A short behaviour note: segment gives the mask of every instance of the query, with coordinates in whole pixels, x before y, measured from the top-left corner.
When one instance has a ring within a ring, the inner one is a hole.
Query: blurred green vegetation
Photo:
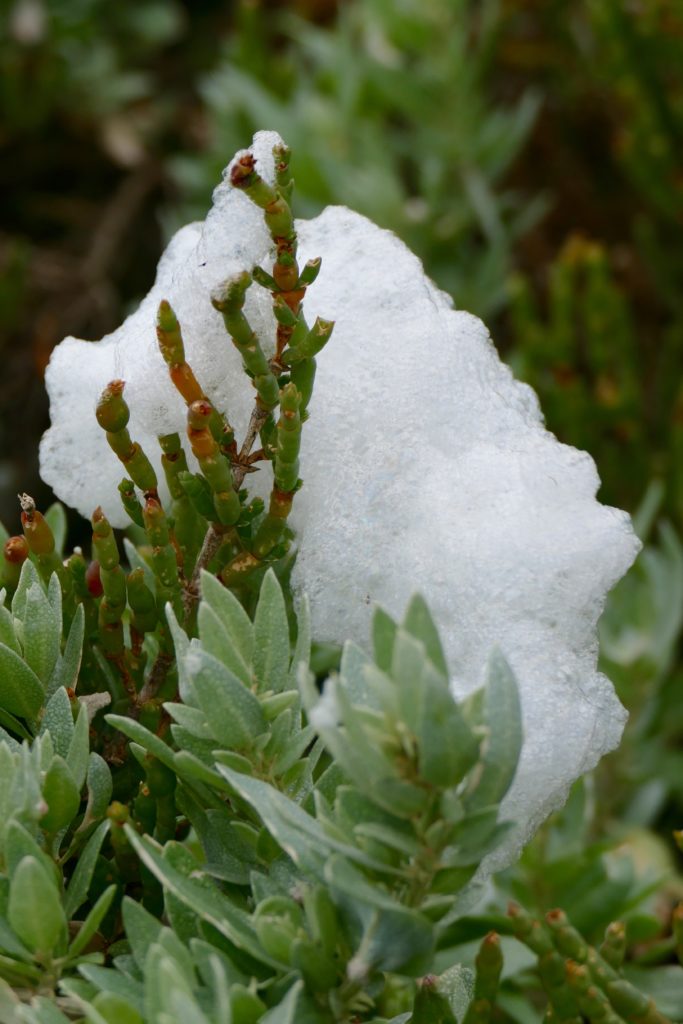
[[[259,127],[277,128],[294,148],[299,213],[310,216],[327,203],[346,203],[402,236],[458,305],[485,317],[504,356],[537,390],[551,431],[593,454],[603,481],[601,499],[635,511],[646,548],[635,569],[611,597],[602,626],[603,664],[633,716],[623,745],[573,797],[563,815],[548,824],[499,887],[539,913],[563,901],[592,941],[611,918],[626,916],[632,969],[667,965],[671,957],[670,910],[681,894],[681,859],[670,834],[683,826],[683,724],[680,652],[683,599],[683,271],[683,0],[301,0],[297,4],[195,0],[136,3],[131,0],[1,0],[0,52],[0,359],[0,518],[13,525],[15,491],[29,488],[43,504],[48,500],[37,479],[35,448],[48,419],[41,378],[50,351],[66,332],[92,338],[114,328],[150,283],[163,242],[181,222],[205,214],[206,197],[228,159]],[[506,981],[509,1018],[527,1022],[529,975],[523,961]],[[453,935],[453,943],[474,941],[482,921]]]

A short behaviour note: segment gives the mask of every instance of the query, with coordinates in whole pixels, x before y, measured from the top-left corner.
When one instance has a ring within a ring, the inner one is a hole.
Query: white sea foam
[[[639,547],[626,514],[597,503],[598,476],[590,456],[561,444],[545,430],[535,395],[500,362],[484,325],[468,313],[453,311],[451,301],[426,278],[420,262],[395,236],[346,208],[327,208],[317,219],[298,223],[301,261],[321,255],[322,271],[305,298],[309,323],[318,315],[337,321],[331,341],[318,358],[318,376],[303,437],[301,466],[304,488],[296,497],[292,519],[300,546],[292,583],[311,597],[315,637],[367,643],[371,603],[378,602],[398,618],[414,590],[423,592],[440,627],[456,693],[464,694],[481,684],[488,653],[497,643],[516,673],[522,696],[525,742],[517,777],[506,802],[506,813],[520,825],[494,863],[507,861],[543,818],[564,800],[570,784],[618,743],[626,716],[608,680],[597,672],[596,624],[607,591],[629,567]],[[93,411],[99,392],[114,375],[124,377],[131,411],[130,433],[159,464],[156,434],[185,429],[185,408],[169,383],[153,329],[158,301],[168,298],[182,323],[188,359],[210,398],[243,431],[254,399],[236,353],[209,298],[212,287],[233,273],[269,261],[270,243],[259,210],[225,181],[214,192],[214,205],[204,224],[189,224],[174,237],[160,261],[156,283],[139,308],[119,329],[97,344],[67,338],[55,351],[46,374],[53,422],[41,445],[42,475],[62,499],[86,516],[99,503],[116,526],[125,524],[116,489],[123,472],[96,423]],[[265,348],[271,350],[274,325],[267,292],[252,286],[245,309]],[[258,133],[253,146],[261,173],[272,180],[274,133]],[[255,486],[264,494],[270,485],[266,469]]]

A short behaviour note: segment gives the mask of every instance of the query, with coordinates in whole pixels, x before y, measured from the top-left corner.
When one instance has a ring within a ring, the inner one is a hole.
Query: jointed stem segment
[[[297,235],[290,205],[292,187],[289,150],[281,145],[275,149],[275,183],[263,180],[250,153],[243,154],[231,167],[231,183],[261,209],[273,243],[273,265],[267,269],[257,267],[228,278],[212,295],[212,304],[221,313],[228,334],[255,389],[254,407],[241,448],[227,417],[213,405],[188,362],[181,325],[168,300],[160,303],[155,324],[158,344],[173,384],[187,406],[187,438],[200,472],[191,472],[178,433],[160,437],[164,477],[172,500],[168,517],[159,499],[156,474],[149,459],[128,432],[129,410],[123,398],[124,381],[112,380],[101,396],[96,415],[110,446],[127,470],[119,489],[124,507],[135,524],[145,530],[149,541],[148,561],[155,576],[155,595],[136,569],[127,580],[132,660],[140,661],[144,635],[158,630],[161,653],[166,649],[162,610],[168,600],[187,628],[193,620],[202,569],[211,569],[230,586],[241,586],[249,574],[280,558],[286,550],[288,518],[299,486],[299,455],[302,425],[306,418],[315,374],[315,358],[332,335],[333,322],[318,318],[310,329],[302,313],[306,288],[316,280],[321,260],[310,260],[301,270],[297,260]],[[270,291],[277,326],[271,358],[247,318],[244,310],[247,291],[254,284]],[[123,607],[118,564],[110,569],[101,561],[104,592],[101,616],[112,618],[111,627],[116,630],[116,650],[123,645],[122,623],[127,581],[123,578]],[[244,478],[265,460],[272,463],[273,483],[266,511],[260,502],[245,503]],[[103,533],[96,541],[101,547],[109,542]]]

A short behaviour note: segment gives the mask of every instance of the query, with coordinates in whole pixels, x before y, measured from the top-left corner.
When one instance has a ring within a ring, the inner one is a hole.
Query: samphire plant
[[[299,487],[299,448],[316,375],[316,359],[333,332],[330,320],[305,321],[303,299],[321,266],[315,258],[300,268],[290,202],[289,152],[277,145],[273,183],[262,177],[249,150],[231,164],[231,184],[260,209],[272,241],[272,265],[232,275],[211,294],[256,395],[244,438],[209,398],[186,358],[181,325],[167,300],[158,307],[156,337],[172,383],[187,406],[187,442],[176,432],[160,437],[168,499],[162,497],[152,461],[131,433],[123,380],[112,379],[101,394],[95,415],[124,471],[119,496],[131,523],[123,552],[102,508],[94,509],[91,557],[77,550],[64,560],[65,520],[60,505],[42,515],[28,494],[21,497],[22,534],[4,540],[0,622],[0,1023],[52,1024],[75,1019],[100,1024],[196,1024],[377,1021],[485,1024],[494,1016],[503,962],[499,933],[487,933],[471,967],[449,956],[455,929],[472,902],[482,863],[499,848],[513,826],[501,804],[511,787],[523,749],[522,710],[515,676],[501,652],[492,649],[483,685],[457,700],[436,625],[422,597],[412,597],[400,623],[380,608],[372,616],[372,655],[353,641],[334,651],[312,642],[308,600],[293,601],[288,588],[292,533],[287,521]],[[548,1021],[664,1022],[652,1001],[623,976],[624,930],[612,924],[599,950],[588,945],[559,910],[540,923],[515,904],[497,926],[531,949],[546,996]],[[252,287],[269,293],[277,330],[268,355],[244,313],[245,296]],[[267,505],[243,486],[257,467],[272,480]],[[673,923],[679,953],[683,944],[680,910]]]

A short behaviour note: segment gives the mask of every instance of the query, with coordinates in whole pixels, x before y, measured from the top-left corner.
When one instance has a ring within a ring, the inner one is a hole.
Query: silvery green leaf
[[[319,822],[292,800],[265,782],[233,771],[224,765],[219,765],[219,769],[235,790],[257,813],[272,836],[298,867],[320,877],[325,860],[332,852],[337,852],[367,867],[384,872],[390,869],[350,844],[326,833]]]
[[[402,625],[403,630],[409,633],[422,643],[427,655],[438,672],[447,680],[449,675],[444,653],[436,626],[424,598],[417,593],[410,600]]]
[[[361,647],[352,641],[347,641],[343,648],[340,669],[340,676],[345,690],[352,704],[358,704],[381,710],[381,701],[377,692],[368,682],[365,672],[366,668],[373,664],[371,659]]]
[[[141,837],[129,826],[124,826],[127,837],[146,866],[169,891],[186,904],[205,921],[213,926],[239,948],[261,962],[274,967],[280,966],[261,949],[248,916],[217,889],[209,891],[197,880],[187,878],[162,856],[158,845],[147,836]]]
[[[70,700],[64,687],[59,687],[52,696],[46,705],[40,729],[40,735],[49,732],[52,739],[55,752],[66,759],[73,736],[74,730],[73,714]]]
[[[214,789],[225,792],[231,792],[231,788],[225,779],[194,754],[186,750],[181,750],[175,756],[175,769],[180,777],[191,782],[201,782]]]
[[[11,713],[30,720],[35,719],[43,705],[45,694],[39,678],[36,674],[19,655],[4,644],[0,643],[0,706]]]
[[[515,774],[523,740],[521,710],[517,685],[514,674],[500,651],[495,649],[490,656],[486,682],[483,693],[483,717],[487,732],[481,755],[481,771],[477,776],[467,799],[467,807],[472,808],[484,807],[501,801],[511,784]]]
[[[403,689],[401,693],[401,708],[403,721],[416,737],[418,745],[418,759],[420,776],[432,785],[443,788],[456,786],[477,761],[479,746],[450,691],[446,680],[430,661],[425,661],[417,685],[413,684],[412,693]]]
[[[22,649],[16,636],[14,625],[14,619],[11,613],[4,603],[0,601],[0,642],[11,649],[20,656],[22,653]]]
[[[45,690],[60,652],[61,632],[61,615],[57,615],[41,585],[37,583],[30,586],[26,595],[23,620],[23,636],[24,658],[29,666],[39,678]]]
[[[127,976],[113,969],[90,964],[80,964],[79,973],[100,991],[118,996],[136,1009],[139,1013],[143,1013],[143,1006],[144,1000],[142,984]]]
[[[324,1024],[326,1019],[306,991],[302,979],[294,983],[280,1003],[269,1010],[261,1018],[259,1024]]]
[[[7,910],[10,888],[10,879],[4,876],[0,880],[0,948],[3,954],[8,954],[15,959],[28,963],[33,962],[33,955],[24,945],[14,933],[7,920]]]
[[[235,650],[244,664],[250,669],[252,663],[254,643],[254,628],[246,612],[236,597],[211,574],[203,571],[201,581],[201,588],[202,600],[215,614],[229,637]]]
[[[213,767],[215,759],[213,753],[216,745],[215,740],[202,739],[177,724],[171,725],[171,733],[175,743],[179,750],[185,751],[202,761],[210,768]],[[176,764],[174,754],[174,767]]]
[[[393,648],[398,624],[380,607],[376,607],[373,614],[372,629],[373,649],[375,661],[379,668],[386,672],[390,670],[393,658]]]
[[[0,725],[0,745],[6,744],[9,749],[14,751],[20,749],[21,745],[17,740]]]
[[[264,577],[254,619],[254,641],[253,670],[261,690],[272,690],[277,692],[287,687],[290,661],[290,636],[284,599],[280,585],[273,570],[269,569]]]
[[[410,634],[399,628],[395,638],[390,676],[397,683],[402,699],[402,712],[404,721],[410,721],[406,697],[419,689],[419,681],[427,658],[424,645]]]
[[[77,787],[80,792],[86,779],[90,752],[89,745],[89,718],[87,706],[80,705],[78,714],[69,746],[65,756],[68,765]]]
[[[122,903],[122,913],[126,936],[131,947],[132,954],[139,969],[144,970],[147,953],[152,944],[158,939],[163,927],[162,923],[150,913],[137,901],[125,896]]]
[[[95,752],[91,752],[88,759],[87,780],[87,790],[88,796],[85,814],[79,830],[86,828],[95,821],[99,820],[105,813],[111,799],[113,788],[111,773],[107,764],[101,756]]]
[[[35,584],[42,587],[42,582],[35,566],[30,557],[23,564],[18,585],[13,597],[11,609],[14,618],[23,622],[25,615],[26,598],[29,588]]]
[[[36,857],[26,856],[20,862],[12,875],[8,907],[8,920],[13,930],[24,944],[32,951],[44,955],[57,954],[66,937],[66,921],[55,879],[49,875]]]
[[[196,805],[190,808],[185,805],[185,811],[203,847],[206,859],[205,870],[212,876],[234,884],[245,885],[249,883],[251,869],[258,864],[258,859],[252,847],[245,843],[234,829],[227,813],[224,809],[210,809],[204,812]]]
[[[80,853],[75,868],[68,885],[64,901],[64,909],[69,921],[87,898],[99,854],[105,838],[109,831],[110,821],[104,820],[95,830]]]
[[[68,950],[69,959],[73,960],[86,948],[94,936],[107,913],[117,892],[117,885],[111,885],[101,894],[91,909]]]
[[[281,742],[268,748],[270,754],[275,757],[272,766],[272,770],[275,775],[280,775],[286,772],[303,756],[315,737],[315,732],[310,725],[304,728],[282,736]]]
[[[127,999],[111,992],[100,992],[92,1002],[86,1001],[82,1006],[86,1021],[90,1024],[110,1024],[114,1021],[118,1024],[145,1024],[143,1016],[135,1009]],[[163,1024],[160,1018],[156,1024]],[[176,1024],[175,1020],[172,1024]]]
[[[75,690],[81,663],[85,624],[84,610],[83,605],[79,604],[74,615],[69,631],[63,653],[58,659],[53,673],[47,687],[48,697],[60,686]]]
[[[359,969],[397,971],[407,974],[423,973],[430,963],[435,943],[434,929],[430,921],[419,913],[396,902],[385,890],[373,885],[350,863],[343,857],[333,856],[326,862],[324,874],[325,880],[332,890],[333,898],[340,899],[348,912],[357,920],[361,930],[360,940],[353,959]]]
[[[207,722],[206,717],[201,709],[187,706],[176,702],[171,701],[164,704],[164,709],[174,721],[180,725],[188,732],[201,739],[212,740],[213,734]]]
[[[32,749],[38,757],[38,761],[41,773],[47,772],[55,753],[53,741],[48,731],[36,738]]]
[[[155,593],[155,578],[153,570],[141,555],[137,547],[131,541],[128,537],[124,537],[123,544],[127,561],[132,569],[139,568],[143,570],[145,584]]]
[[[41,816],[40,821],[41,828],[45,831],[54,835],[69,825],[77,814],[80,806],[80,791],[76,784],[65,760],[56,754],[52,759],[44,779],[42,787],[43,798],[48,806],[46,813]]]
[[[173,751],[161,738],[157,736],[140,723],[128,717],[114,714],[109,714],[104,717],[108,723],[118,729],[130,739],[137,743],[160,760],[165,765],[172,770],[174,769],[174,758]]]
[[[46,997],[34,996],[29,1007],[25,1004],[21,1007],[20,1016],[15,1019],[23,1024],[69,1024],[70,1018],[65,1015],[52,1000]]]
[[[197,702],[194,693],[191,677],[186,668],[186,655],[194,648],[187,635],[177,621],[171,603],[166,603],[165,612],[175,649],[178,678],[178,686],[181,699],[187,706],[196,706]]]
[[[269,722],[273,722],[278,719],[283,713],[297,705],[300,699],[297,690],[287,690],[262,698],[260,702],[263,711],[266,718]]]
[[[297,611],[297,637],[294,652],[292,656],[287,687],[291,690],[297,690],[299,666],[303,665],[307,669],[310,663],[311,647],[311,619],[310,604],[308,597],[304,594]]]
[[[21,1005],[19,998],[14,992],[10,986],[4,979],[0,978],[0,1024],[18,1024],[17,1010]],[[0,535],[0,543],[3,539]],[[0,528],[4,529],[1,523]]]
[[[61,632],[62,614],[62,591],[60,581],[56,572],[53,572],[49,580],[47,588],[47,598],[56,618],[59,622]]]
[[[445,995],[449,1002],[452,1010],[458,1021],[462,1020],[473,997],[475,976],[472,969],[460,964],[456,964],[438,977],[438,989]]]
[[[169,955],[158,942],[148,948],[144,970],[144,979],[145,1017],[149,1020],[162,1020],[165,1012],[169,1012],[169,1019],[195,1021],[199,1024],[208,1024],[192,997],[193,980],[192,973],[188,979],[181,963]],[[182,994],[190,999],[189,1005],[178,1004],[178,998]],[[178,1005],[182,1006],[184,1013],[182,1017],[173,1012]]]
[[[263,733],[266,727],[266,721],[258,698],[224,665],[205,651],[191,649],[185,657],[185,668],[191,676],[193,689],[198,703],[205,715],[217,742],[225,747],[239,749],[250,746],[254,738]]]
[[[202,648],[223,664],[246,686],[250,686],[252,682],[252,676],[250,666],[245,662],[227,630],[224,627],[219,617],[206,602],[202,602],[199,607],[198,618],[199,637]]]

